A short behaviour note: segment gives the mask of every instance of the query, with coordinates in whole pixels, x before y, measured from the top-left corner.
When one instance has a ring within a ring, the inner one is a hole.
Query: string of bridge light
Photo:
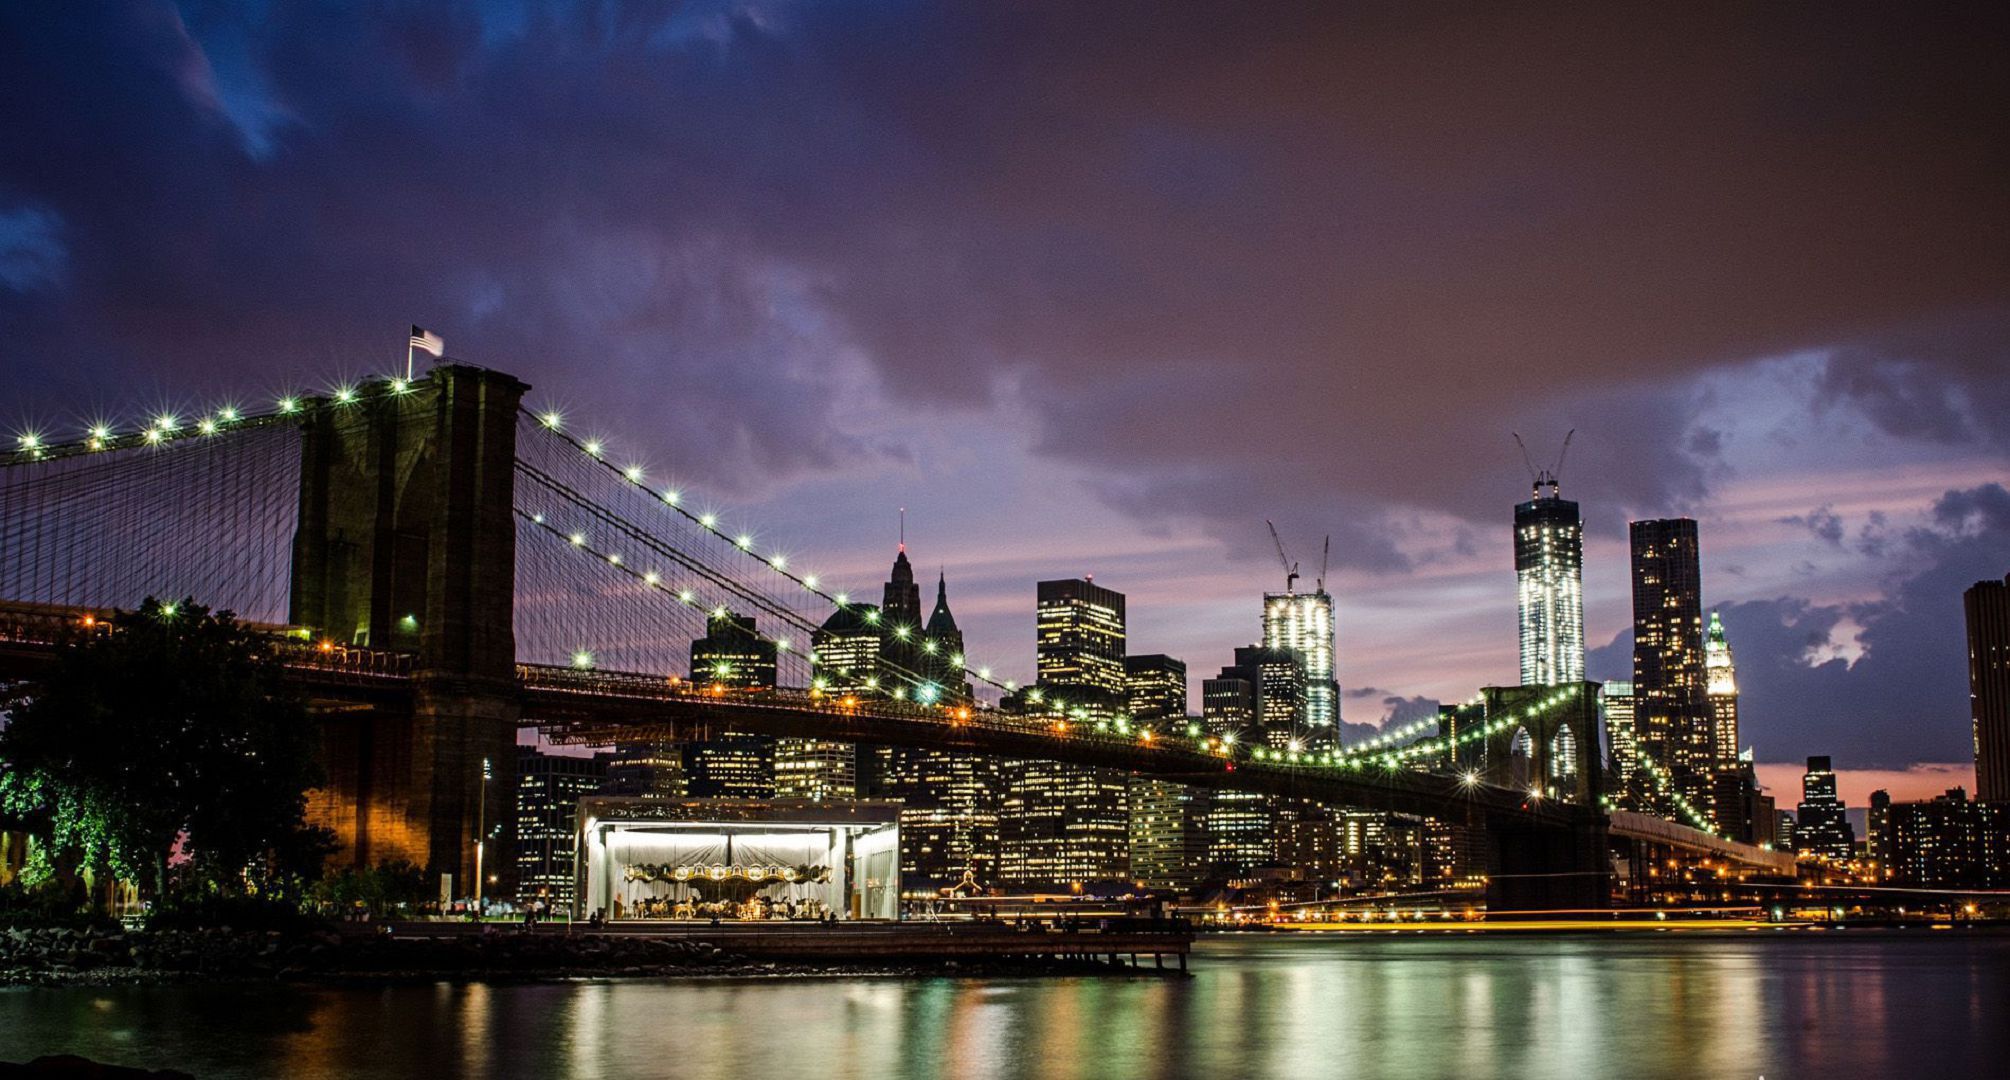
[[[142,427],[119,431],[108,421],[92,420],[79,439],[51,443],[39,430],[29,429],[16,434],[15,448],[7,453],[8,464],[38,461],[74,454],[163,445],[217,435],[280,419],[294,419],[330,409],[358,404],[368,398],[371,386],[383,386],[383,397],[401,397],[416,390],[415,381],[402,377],[390,377],[374,383],[341,383],[321,397],[287,394],[277,399],[267,411],[247,411],[231,403],[198,413],[186,423],[179,411],[161,412],[148,419]]]
[[[715,511],[695,512],[689,508],[683,492],[671,487],[658,488],[650,485],[645,468],[639,464],[617,465],[609,458],[605,439],[578,437],[566,428],[563,415],[554,410],[538,412],[524,407],[523,412],[554,437],[571,446],[622,481],[710,534],[724,539],[748,557],[840,609],[852,610],[848,594],[826,591],[815,574],[799,573],[788,565],[787,554],[777,551],[765,555],[755,550],[753,534],[746,532],[728,533]],[[1007,693],[1018,691],[1016,680],[993,678],[990,667],[968,667],[965,655],[956,652],[946,659],[967,677]],[[898,640],[906,641],[914,632],[913,628],[897,626],[891,631]],[[922,650],[932,656],[940,648],[933,639],[923,638]],[[876,610],[864,614],[865,621],[876,626],[880,619]]]
[[[1672,779],[1650,755],[1636,746],[1634,753],[1637,761],[1655,782],[1657,787],[1689,820],[1692,826],[1713,836],[1718,835],[1714,822],[1696,808],[1678,788],[1674,787]],[[1609,807],[1615,805],[1608,796],[1605,801]]]

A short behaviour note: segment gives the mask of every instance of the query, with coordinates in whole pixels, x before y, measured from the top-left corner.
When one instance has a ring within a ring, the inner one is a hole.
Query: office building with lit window
[[[1794,850],[1840,861],[1853,858],[1855,846],[1854,829],[1847,820],[1845,806],[1837,793],[1836,779],[1828,756],[1809,756],[1803,780],[1803,797],[1796,810],[1793,834]]]
[[[1714,759],[1713,726],[1706,691],[1700,562],[1696,522],[1689,518],[1630,522],[1634,641],[1633,648],[1634,712],[1640,750],[1670,775],[1674,789],[1699,808],[1709,806]],[[1672,817],[1676,813],[1669,795],[1651,783],[1643,785],[1647,809]]]
[[[1131,880],[1129,849],[1129,778],[1122,773],[1057,762],[1013,761],[1005,765],[1007,788],[1001,809],[1001,877],[1023,888],[1065,888],[1078,883]],[[1039,581],[1036,594],[1036,653],[1038,708],[1059,708],[1076,724],[1114,720],[1127,709],[1125,596],[1085,579]]]
[[[684,756],[685,791],[690,797],[768,799],[775,795],[775,738],[728,730],[707,741],[686,745]],[[722,608],[714,610],[708,619],[708,635],[691,643],[692,682],[730,690],[774,689],[777,683],[777,644],[759,635],[755,619]]]
[[[1275,854],[1273,805],[1269,797],[1251,792],[1215,791],[1210,795],[1205,812],[1206,860],[1210,879],[1236,878],[1273,861]],[[1263,739],[1258,674],[1238,665],[1224,668],[1220,676],[1203,682],[1203,726],[1209,734],[1250,744]]]
[[[1339,697],[1336,676],[1335,632],[1332,597],[1322,588],[1310,593],[1265,594],[1262,644],[1269,649],[1295,653],[1302,663],[1302,740],[1309,749],[1324,750],[1338,748]]]
[[[1631,682],[1614,680],[1602,683],[1599,694],[1599,707],[1609,746],[1609,784],[1618,807],[1634,810],[1643,806],[1643,792],[1635,788],[1648,782],[1639,764],[1639,744],[1634,712],[1633,686]]]
[[[1872,836],[1873,847],[1890,852],[1891,881],[1905,887],[1997,889],[2010,888],[2010,803],[1970,801],[1964,789],[1955,788],[1927,802],[1890,803],[1884,822],[1884,837]]]
[[[1172,782],[1133,777],[1129,794],[1130,846],[1133,877],[1148,888],[1183,889],[1198,883],[1205,868],[1207,838],[1204,824],[1209,797],[1205,791]],[[1127,655],[1126,660],[1128,710],[1134,724],[1149,730],[1183,734],[1188,696],[1187,671],[1184,662],[1163,654]]]
[[[609,755],[603,754],[587,757],[545,753],[533,747],[519,746],[516,774],[517,792],[515,803],[515,854],[518,902],[541,898],[556,906],[570,907],[574,892],[577,807],[580,799],[599,793],[607,774]]]
[[[816,663],[813,686],[834,696],[876,694],[880,686],[881,647],[883,632],[879,610],[875,605],[847,602],[839,605],[812,635],[812,646]]]
[[[2010,574],[2002,581],[1980,581],[1964,593],[1978,801],[2010,803]]]
[[[1582,573],[1582,531],[1578,503],[1561,499],[1558,481],[1553,473],[1539,473],[1530,500],[1515,507],[1515,543],[1520,639],[1520,672],[1522,685],[1551,685],[1580,682],[1584,679],[1585,657]]]

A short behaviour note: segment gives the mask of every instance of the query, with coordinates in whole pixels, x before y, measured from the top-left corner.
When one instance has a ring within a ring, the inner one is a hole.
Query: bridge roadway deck
[[[1258,762],[1178,738],[1104,733],[1054,717],[1017,716],[980,709],[885,701],[845,704],[842,698],[790,689],[718,692],[660,676],[520,664],[517,669],[522,725],[538,728],[553,741],[599,745],[653,731],[676,737],[701,736],[724,728],[761,734],[960,751],[1010,758],[1059,761],[1123,771],[1202,788],[1261,793],[1336,805],[1403,813],[1477,825],[1491,818],[1555,827],[1596,827],[1604,823],[1595,809],[1556,800],[1532,799],[1524,792],[1403,768]],[[274,658],[286,666],[289,679],[323,708],[390,706],[409,699],[417,673],[408,654],[307,642],[272,626]],[[38,605],[0,604],[0,677],[29,675],[49,663],[83,619],[112,613]]]
[[[962,751],[1011,758],[1058,761],[1120,770],[1197,787],[1246,791],[1472,823],[1492,815],[1507,815],[1531,824],[1590,825],[1599,817],[1592,809],[1553,800],[1532,799],[1522,792],[1407,769],[1257,762],[1208,751],[1185,739],[1100,733],[1085,725],[989,712],[876,702],[869,708],[799,691],[713,692],[653,677],[519,665],[524,724],[536,726],[554,741],[597,744],[656,728],[671,736],[725,728],[761,734]]]

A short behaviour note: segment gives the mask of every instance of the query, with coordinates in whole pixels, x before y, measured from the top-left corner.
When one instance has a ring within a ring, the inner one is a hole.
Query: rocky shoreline
[[[115,929],[13,929],[0,932],[0,985],[118,985],[202,981],[293,981],[341,984],[413,981],[535,981],[625,977],[977,976],[1144,973],[1140,970],[1084,959],[944,959],[932,962],[789,962],[749,958],[702,940],[607,934],[524,934],[508,930],[444,937],[199,930],[127,931]]]

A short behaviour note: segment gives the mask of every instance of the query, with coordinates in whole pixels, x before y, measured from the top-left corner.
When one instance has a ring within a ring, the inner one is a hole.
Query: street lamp
[[[475,873],[476,883],[475,901],[477,921],[483,916],[483,899],[485,879],[483,873],[486,833],[485,815],[487,787],[492,776],[491,760],[485,756],[482,760],[482,780],[478,803],[478,824]]]

